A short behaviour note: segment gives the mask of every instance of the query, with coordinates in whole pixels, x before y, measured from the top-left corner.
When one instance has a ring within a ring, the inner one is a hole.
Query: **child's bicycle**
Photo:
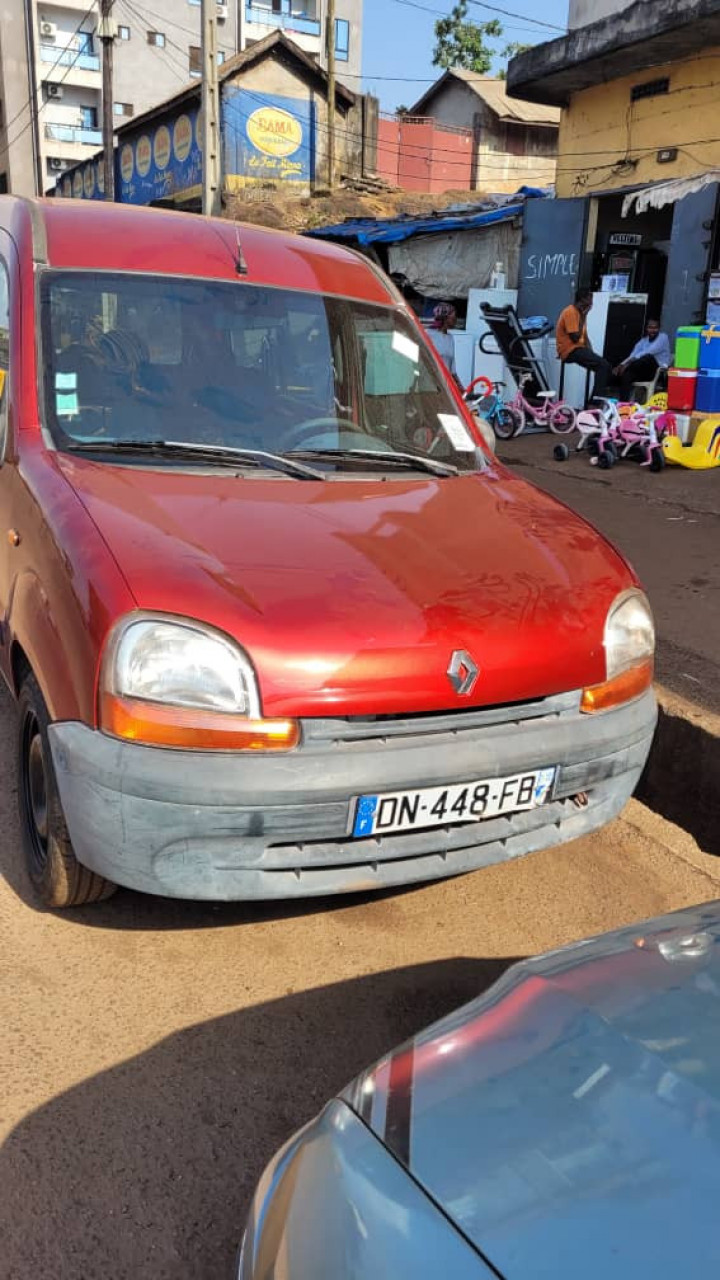
[[[505,386],[504,382],[492,382],[482,374],[465,389],[464,398],[473,413],[489,422],[496,436],[504,440],[511,438],[522,430],[523,423],[518,411],[504,402],[501,396],[501,389]]]
[[[513,410],[520,420],[521,424],[516,434],[518,434],[524,429],[529,418],[534,425],[544,427],[556,434],[568,434],[574,430],[576,425],[576,411],[564,401],[555,401],[555,391],[539,391],[536,398],[542,402],[539,407],[533,406],[525,396],[524,389],[527,383],[532,380],[532,374],[526,372],[520,379],[517,392],[513,400],[506,403],[506,408]]]

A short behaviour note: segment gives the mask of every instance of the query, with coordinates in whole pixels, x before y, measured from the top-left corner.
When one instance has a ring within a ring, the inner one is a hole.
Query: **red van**
[[[614,818],[634,789],[648,752],[657,713],[651,686],[654,639],[652,615],[631,569],[597,531],[491,458],[432,350],[388,280],[367,261],[341,248],[255,228],[166,212],[98,204],[0,200],[0,497],[6,530],[0,555],[0,661],[18,705],[19,796],[29,875],[45,904],[64,906],[98,900],[118,884],[165,895],[215,899],[287,897],[380,887],[452,875],[582,835]]]

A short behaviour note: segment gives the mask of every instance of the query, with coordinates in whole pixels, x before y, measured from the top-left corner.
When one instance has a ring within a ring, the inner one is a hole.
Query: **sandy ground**
[[[12,753],[13,710],[4,696],[0,700],[0,871],[0,1057],[0,1277],[4,1280],[166,1280],[219,1280],[232,1275],[234,1254],[254,1184],[272,1151],[362,1067],[428,1022],[480,992],[515,959],[649,915],[720,896],[720,863],[699,852],[690,839],[632,802],[623,817],[601,835],[546,854],[413,891],[292,906],[207,907],[120,893],[106,905],[63,914],[41,913],[32,906],[20,867]]]

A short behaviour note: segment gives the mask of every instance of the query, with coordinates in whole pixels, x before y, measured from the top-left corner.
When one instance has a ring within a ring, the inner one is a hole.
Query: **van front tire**
[[[96,902],[111,896],[117,887],[80,864],[75,857],[61,806],[48,738],[49,715],[35,677],[28,673],[20,688],[17,756],[19,809],[26,866],[33,888],[44,905],[53,908],[64,908]]]

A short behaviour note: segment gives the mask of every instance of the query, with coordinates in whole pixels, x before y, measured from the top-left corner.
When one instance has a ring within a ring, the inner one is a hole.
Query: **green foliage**
[[[479,23],[467,22],[468,0],[459,0],[448,15],[435,23],[436,43],[433,56],[433,64],[446,70],[456,68],[473,71],[480,75],[487,74],[491,68],[494,51],[485,41],[500,38],[503,33],[502,24],[496,19]]]
[[[532,48],[532,44],[515,41],[509,43],[501,52],[499,56],[508,63],[515,56]],[[497,73],[501,79],[506,79],[507,75],[507,65]]]

